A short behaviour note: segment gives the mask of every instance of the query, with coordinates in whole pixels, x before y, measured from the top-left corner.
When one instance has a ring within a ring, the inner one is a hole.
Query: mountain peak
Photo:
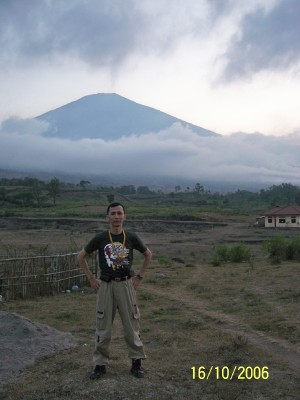
[[[188,127],[202,136],[215,136],[215,133],[191,124],[160,111],[150,107],[145,106],[130,100],[115,93],[100,93],[96,94],[88,95],[54,110],[48,112],[37,117],[37,119],[45,121],[49,123],[48,129],[43,135],[47,137],[52,137],[67,138],[73,140],[79,140],[85,138],[100,138],[106,140],[114,140],[123,136],[138,135],[144,134],[148,132],[157,132],[167,128],[177,122]]]

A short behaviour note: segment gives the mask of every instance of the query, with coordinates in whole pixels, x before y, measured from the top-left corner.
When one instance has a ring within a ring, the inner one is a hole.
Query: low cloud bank
[[[191,130],[178,123],[167,129],[156,133],[150,132],[140,136],[130,136],[112,141],[105,141],[101,139],[84,139],[76,141],[54,138],[46,138],[41,135],[47,126],[35,120],[9,119],[0,126],[0,169],[6,169],[42,172],[60,172],[68,174],[86,174],[106,176],[115,175],[123,176],[127,178],[131,176],[146,178],[155,176],[165,178],[195,179],[200,182],[206,181],[274,183],[288,182],[299,184],[300,174],[300,132],[295,132],[290,135],[282,137],[265,136],[257,133],[253,134],[236,133],[229,136],[207,137],[201,137]]]

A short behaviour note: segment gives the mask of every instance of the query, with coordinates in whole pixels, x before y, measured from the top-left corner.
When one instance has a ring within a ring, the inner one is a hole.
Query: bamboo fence
[[[0,259],[0,294],[6,301],[21,298],[32,298],[38,296],[52,295],[62,291],[71,290],[76,286],[80,288],[87,285],[87,280],[85,275],[79,266],[77,259],[78,252],[58,255],[49,255]],[[96,255],[92,255],[89,260],[89,265],[94,274],[98,275],[98,259]]]

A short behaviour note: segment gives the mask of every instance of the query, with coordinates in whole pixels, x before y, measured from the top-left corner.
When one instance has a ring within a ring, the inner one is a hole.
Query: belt
[[[117,282],[123,281],[128,279],[132,276],[125,275],[127,276],[117,277],[106,275],[101,275],[100,278],[100,280],[107,282],[111,282],[109,281],[113,280]]]

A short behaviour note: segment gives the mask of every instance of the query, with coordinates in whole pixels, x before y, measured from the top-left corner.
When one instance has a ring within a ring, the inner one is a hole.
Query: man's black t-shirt
[[[135,249],[144,254],[147,248],[140,238],[133,232],[126,231],[118,235],[111,234],[112,242],[111,242],[108,231],[103,232],[99,233],[85,246],[84,250],[89,254],[90,254],[98,249],[101,273],[114,277],[119,276],[130,275],[130,271],[133,261],[133,250]],[[124,233],[126,239],[124,244]]]

